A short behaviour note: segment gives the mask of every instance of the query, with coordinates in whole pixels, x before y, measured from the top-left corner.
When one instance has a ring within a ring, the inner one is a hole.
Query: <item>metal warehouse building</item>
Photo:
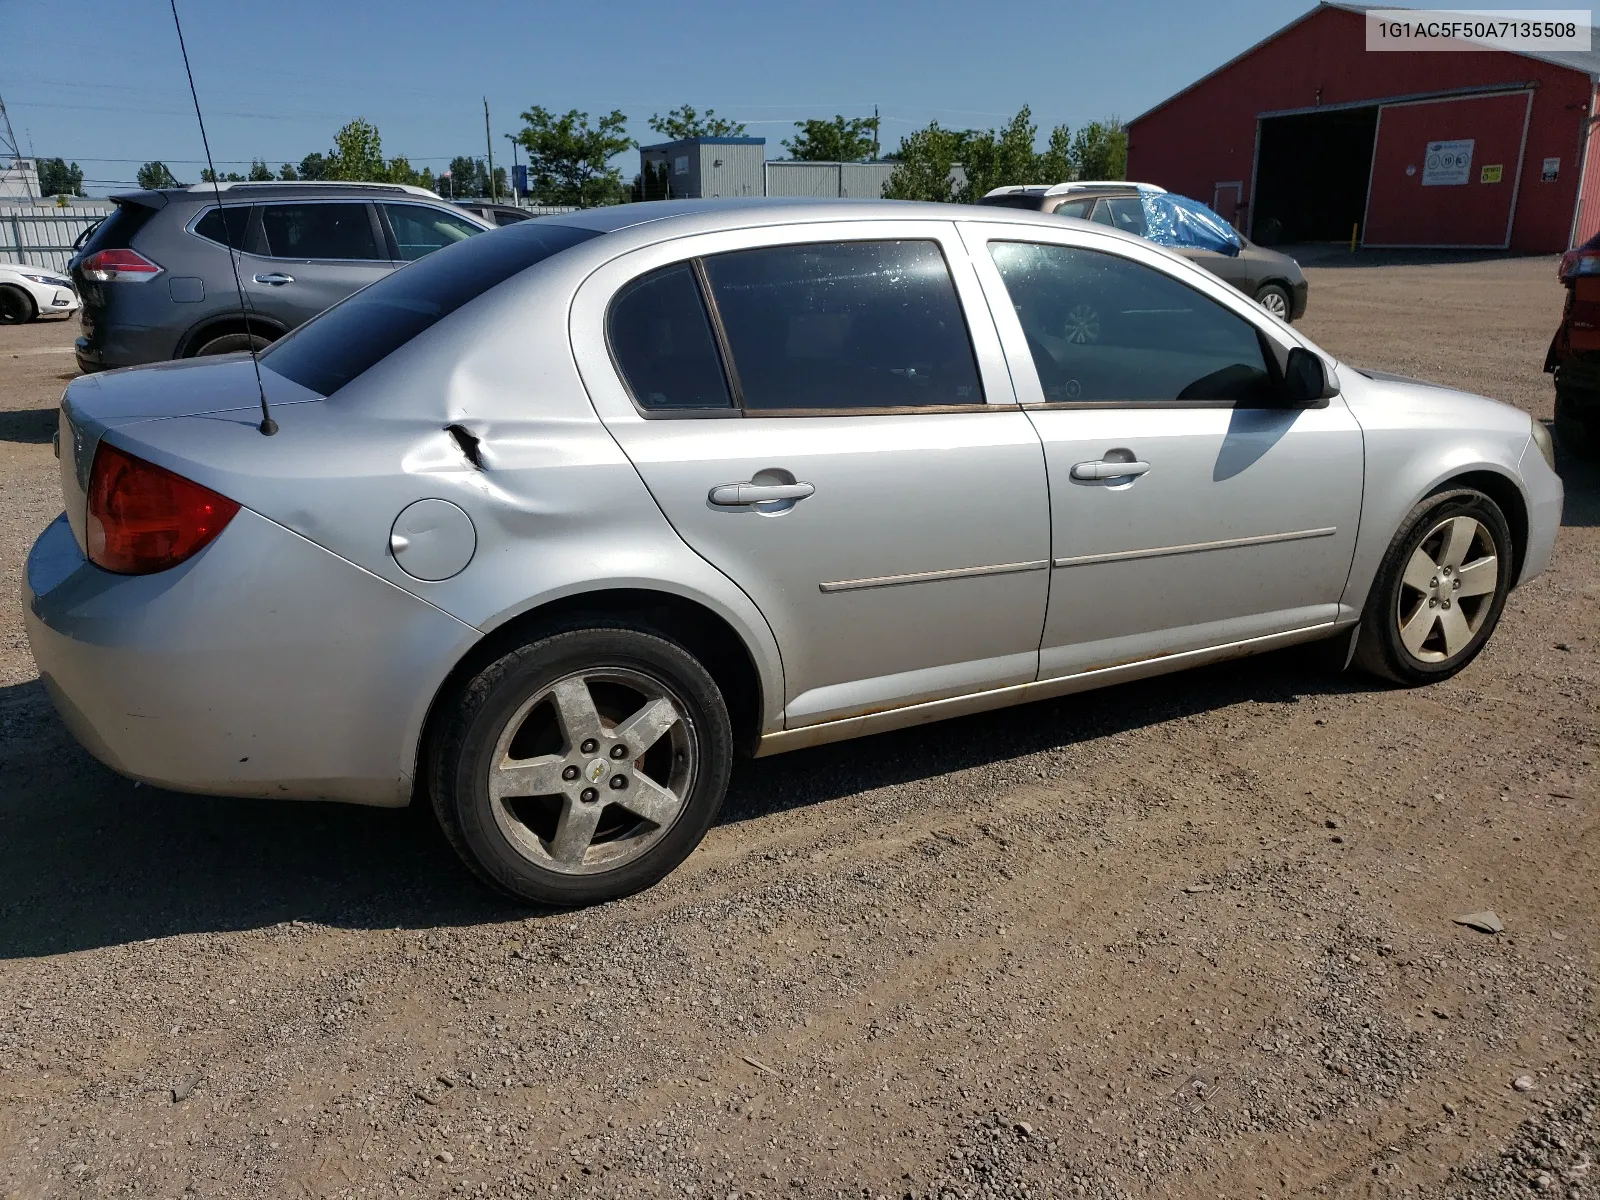
[[[1533,253],[1561,251],[1600,230],[1600,52],[1548,53],[1477,50],[1457,52],[1368,52],[1364,5],[1324,3],[1129,123],[1128,178],[1155,183],[1206,202],[1260,242],[1348,240],[1354,228],[1367,247],[1494,248]]]
[[[895,164],[884,162],[847,163],[782,160],[765,160],[765,138],[706,136],[640,147],[642,169],[664,169],[668,194],[674,198],[703,198],[741,196],[775,196],[880,199]]]

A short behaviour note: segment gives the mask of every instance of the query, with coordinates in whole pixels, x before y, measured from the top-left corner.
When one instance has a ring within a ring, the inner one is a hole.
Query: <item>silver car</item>
[[[424,797],[467,864],[492,886],[531,902],[589,904],[649,886],[689,854],[716,816],[734,761],[1049,697],[1318,639],[1340,638],[1359,665],[1406,686],[1447,678],[1472,661],[1494,629],[1509,590],[1547,566],[1563,500],[1547,433],[1503,403],[1341,365],[1238,292],[1175,253],[1107,228],[1011,210],[878,202],[718,201],[633,204],[520,223],[448,248],[370,286],[274,345],[259,362],[278,433],[261,435],[255,370],[248,356],[188,361],[76,379],[61,404],[60,459],[66,512],[34,544],[25,578],[26,628],[49,694],[78,739],[113,770],[172,789],[399,806]]]

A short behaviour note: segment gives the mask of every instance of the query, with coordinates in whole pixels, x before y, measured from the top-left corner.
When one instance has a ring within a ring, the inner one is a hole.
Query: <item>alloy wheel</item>
[[[568,675],[538,692],[518,708],[502,730],[490,761],[488,787],[494,821],[519,855],[546,869],[574,876],[614,870],[648,852],[667,833],[683,810],[699,770],[697,742],[687,706],[666,683],[643,672],[622,668],[601,668]]]
[[[1288,313],[1288,304],[1284,296],[1279,291],[1267,291],[1260,297],[1259,302],[1262,308],[1270,314],[1280,319],[1287,319]]]
[[[1409,557],[1398,592],[1396,612],[1400,641],[1414,658],[1425,663],[1446,663],[1462,653],[1482,627],[1492,609],[1501,569],[1490,529],[1474,517],[1459,514],[1440,521],[1431,528]]]

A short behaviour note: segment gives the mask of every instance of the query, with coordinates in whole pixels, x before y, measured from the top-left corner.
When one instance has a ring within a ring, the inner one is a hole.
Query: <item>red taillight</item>
[[[167,569],[186,560],[214,539],[240,509],[238,504],[178,475],[102,442],[95,453],[88,492],[87,542],[89,560],[107,571],[125,574],[147,574]]]
[[[162,271],[161,267],[132,249],[109,249],[98,251],[79,263],[79,269],[87,279],[96,282],[145,282]]]

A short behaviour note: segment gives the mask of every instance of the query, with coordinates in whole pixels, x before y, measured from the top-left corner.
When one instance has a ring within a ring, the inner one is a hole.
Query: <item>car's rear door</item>
[[[822,223],[720,233],[675,241],[622,257],[593,275],[577,295],[572,318],[575,351],[597,408],[681,537],[746,591],[765,615],[781,648],[786,682],[786,725],[792,727],[1034,680],[1047,594],[1049,543],[1046,477],[1039,437],[1015,403],[992,322],[954,227],[944,221]]]
[[[1067,228],[1057,231],[975,222],[961,226],[992,308],[1020,398],[1044,441],[1051,491],[1053,572],[1041,663],[1041,680],[1152,657],[1316,629],[1352,617],[1339,604],[1353,554],[1363,483],[1362,432],[1339,396],[1308,409],[1281,407],[1275,375],[1285,353],[1244,298],[1146,247]]]
[[[241,279],[254,308],[273,317],[290,330],[394,269],[374,205],[362,200],[299,200],[260,204],[260,252],[240,255]]]

